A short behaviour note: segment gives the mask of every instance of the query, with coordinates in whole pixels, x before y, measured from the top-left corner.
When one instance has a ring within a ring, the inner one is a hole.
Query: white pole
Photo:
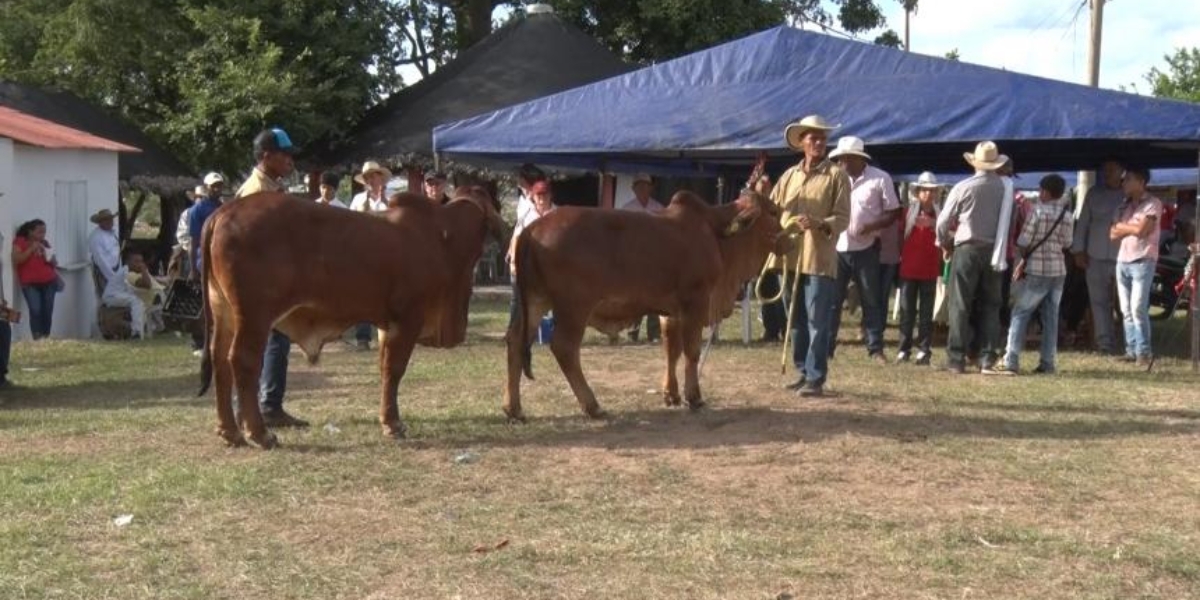
[[[1103,8],[1106,0],[1088,0],[1090,8],[1090,33],[1088,51],[1088,61],[1087,84],[1092,87],[1098,87],[1099,73],[1101,54],[1103,19]],[[1089,170],[1078,172],[1076,215],[1082,208],[1082,200],[1086,193],[1092,186],[1094,182],[1093,172]]]

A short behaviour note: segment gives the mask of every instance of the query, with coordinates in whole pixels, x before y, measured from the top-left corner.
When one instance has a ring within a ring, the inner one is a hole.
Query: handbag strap
[[[1064,202],[1064,205],[1053,225],[1039,241],[1022,254],[1023,259],[1027,259],[1051,237],[1057,228],[1062,222],[1066,214],[1070,208],[1069,204]]]

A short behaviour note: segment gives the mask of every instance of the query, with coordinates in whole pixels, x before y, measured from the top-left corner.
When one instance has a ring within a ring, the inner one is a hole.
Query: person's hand
[[[943,248],[942,253],[943,261],[950,262],[952,258],[954,250],[950,248]]]
[[[1088,268],[1089,262],[1089,258],[1085,252],[1073,254],[1074,263],[1078,269],[1085,270]]]
[[[809,216],[805,214],[800,214],[796,219],[796,225],[799,230],[805,232],[810,231],[813,227],[813,221]]]

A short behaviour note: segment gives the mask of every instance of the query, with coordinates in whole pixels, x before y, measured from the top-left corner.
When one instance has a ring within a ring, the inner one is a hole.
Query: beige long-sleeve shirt
[[[800,260],[799,271],[803,274],[837,278],[838,260],[835,244],[839,236],[848,226],[850,214],[850,194],[851,184],[848,175],[837,165],[826,159],[806,173],[800,163],[786,170],[771,192],[771,198],[782,210],[781,222],[785,224],[793,217],[806,215],[815,222],[822,222],[828,225],[829,232],[814,229],[804,233],[793,251],[786,258],[786,270],[793,270],[799,252]],[[769,268],[778,269],[785,268],[777,258],[773,257]]]

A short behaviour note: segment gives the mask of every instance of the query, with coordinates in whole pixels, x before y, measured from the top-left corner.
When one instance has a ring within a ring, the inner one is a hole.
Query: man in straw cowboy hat
[[[770,191],[770,197],[781,209],[784,226],[802,234],[802,239],[787,257],[773,257],[767,268],[787,271],[799,279],[793,281],[799,292],[792,295],[793,283],[785,287],[786,301],[792,312],[793,364],[799,374],[797,380],[787,386],[805,396],[821,396],[827,376],[830,324],[838,267],[835,241],[849,223],[851,182],[842,167],[825,158],[828,132],[837,128],[820,116],[810,115],[785,127],[785,139],[789,147],[802,155],[800,161],[785,171]]]
[[[980,338],[982,373],[989,374],[997,372],[995,366],[1004,345],[1001,337],[1000,310],[1002,302],[1002,273],[993,268],[992,263],[996,245],[1002,241],[997,235],[1005,203],[1012,203],[1012,198],[1002,178],[995,172],[1008,162],[1008,157],[1000,153],[994,141],[979,142],[973,153],[964,153],[964,158],[975,170],[975,174],[952,188],[937,221],[937,238],[947,260],[951,260],[948,357],[947,369],[954,373],[965,373],[966,353],[974,335]],[[970,325],[971,310],[978,302],[980,313],[977,331]]]
[[[936,222],[939,212],[941,186],[932,172],[923,172],[911,186],[911,198],[902,215],[903,226],[900,271],[901,311],[899,333],[900,339],[897,362],[908,362],[913,346],[917,348],[916,365],[929,365],[931,360],[931,341],[936,285],[941,272],[941,252],[936,239]],[[913,339],[914,323],[917,328],[917,339]]]
[[[842,308],[850,281],[855,281],[860,293],[868,356],[876,362],[886,364],[883,348],[886,292],[880,289],[882,282],[880,272],[881,230],[893,226],[901,209],[890,174],[868,164],[870,158],[861,139],[853,136],[841,137],[829,157],[840,165],[850,178],[850,215],[847,229],[839,235],[835,246],[838,256],[838,276],[830,319],[830,356],[834,353],[841,320]]]
[[[350,206],[351,210],[362,212],[379,212],[387,210],[387,199],[384,190],[386,184],[392,177],[392,172],[375,161],[366,161],[362,166],[360,174],[355,176],[354,180],[359,184],[364,185],[366,189],[353,197]]]
[[[120,257],[121,247],[118,235],[114,228],[115,216],[113,212],[107,208],[99,211],[91,216],[89,220],[97,226],[89,235],[89,250],[94,268],[102,278],[101,290],[113,276],[116,270],[120,265]]]

